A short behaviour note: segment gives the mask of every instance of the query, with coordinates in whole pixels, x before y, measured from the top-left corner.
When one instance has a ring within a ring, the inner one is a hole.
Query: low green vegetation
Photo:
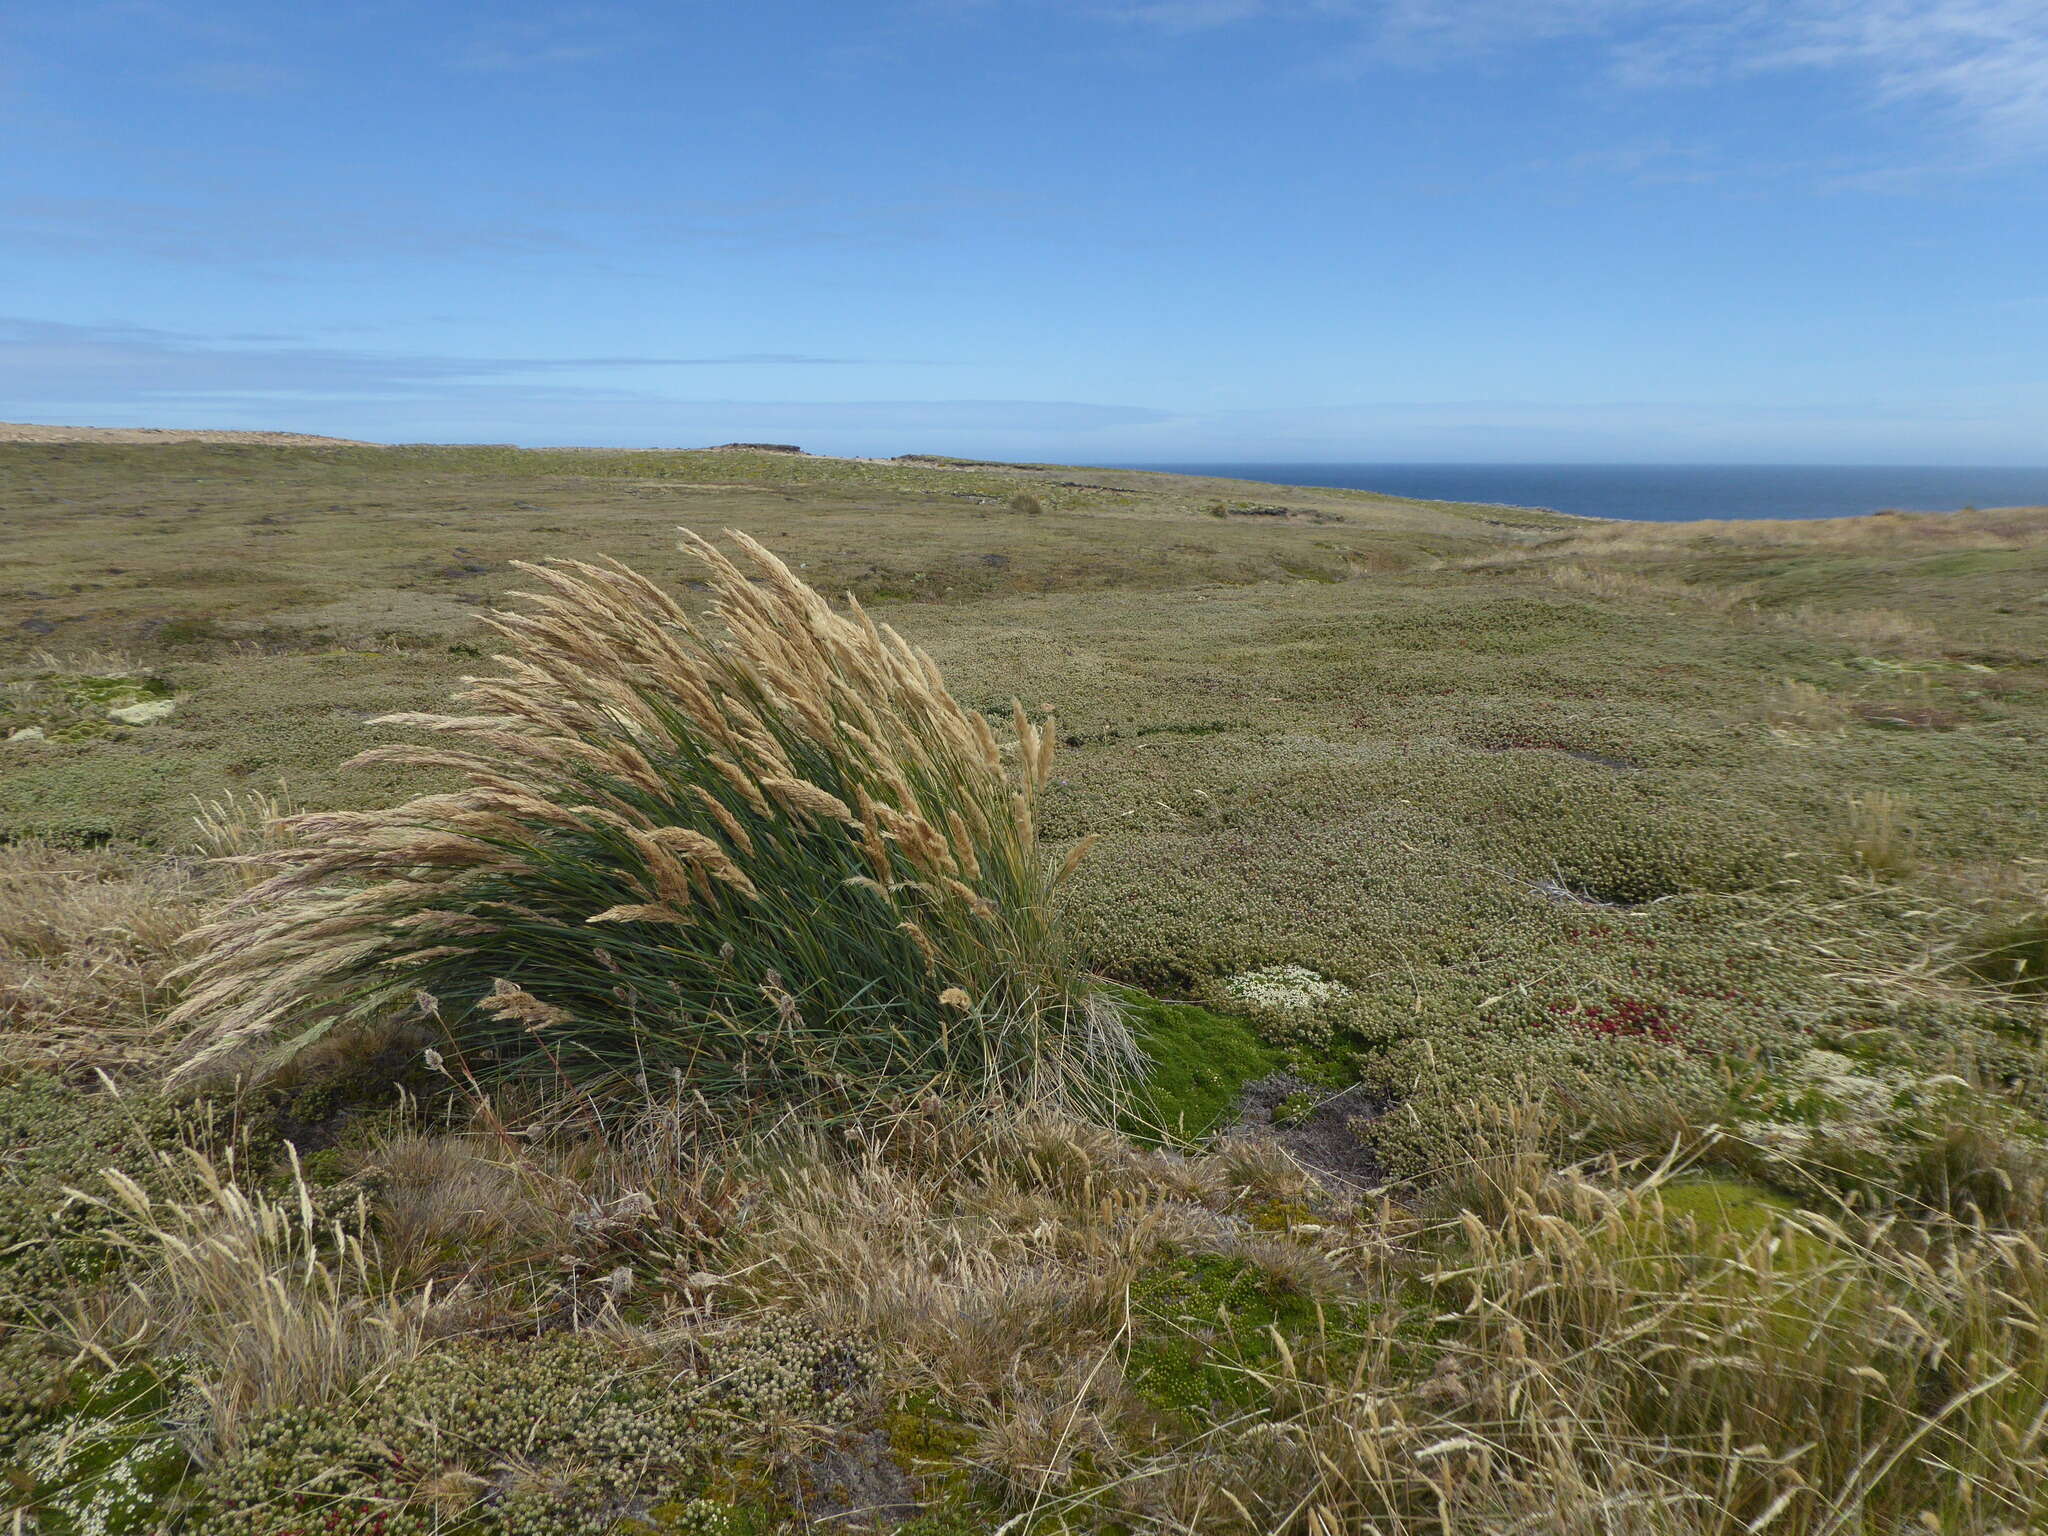
[[[1281,1057],[1243,1021],[1193,1005],[1164,1002],[1131,993],[1126,999],[1128,1025],[1146,1061],[1145,1074],[1125,1115],[1127,1127],[1138,1137],[1161,1136],[1182,1142],[1198,1140],[1229,1119],[1245,1085],[1275,1070]]]
[[[799,455],[75,444],[0,449],[0,860],[0,1486],[26,1532],[776,1536],[808,1529],[1257,1536],[1639,1531],[1657,1536],[1992,1536],[2048,1523],[2048,1077],[2044,1069],[2048,511],[1996,511],[1791,524],[1597,525],[1535,512],[1096,469]],[[742,568],[677,546],[676,526],[745,528],[770,550]],[[640,571],[542,565],[604,553]],[[905,638],[866,629],[844,591]]]

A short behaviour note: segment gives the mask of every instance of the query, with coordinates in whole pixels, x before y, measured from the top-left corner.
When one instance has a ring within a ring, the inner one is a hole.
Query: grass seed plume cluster
[[[1056,735],[1015,709],[1009,762],[988,719],[954,701],[931,661],[856,607],[841,616],[757,542],[735,533],[747,570],[691,534],[685,541],[709,577],[720,633],[710,633],[657,585],[622,566],[559,561],[523,568],[547,585],[524,612],[486,620],[506,646],[502,672],[467,687],[468,715],[400,714],[379,722],[433,733],[435,745],[377,748],[360,759],[459,774],[466,786],[381,812],[308,814],[285,822],[291,844],[262,857],[285,867],[199,936],[208,948],[176,1017],[200,1028],[186,1076],[248,1063],[269,1071],[333,1030],[372,1029],[416,1006],[446,1026],[459,1069],[491,1079],[520,1074],[592,1089],[668,1077],[715,1103],[858,1101],[923,1087],[1105,1111],[1137,1063],[1114,1004],[1088,993],[1052,919],[1053,888],[1087,849],[1079,843],[1056,869],[1041,855],[1031,805],[1049,777]]]

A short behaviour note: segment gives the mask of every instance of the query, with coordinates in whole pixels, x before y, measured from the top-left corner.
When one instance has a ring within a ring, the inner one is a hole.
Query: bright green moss
[[[1274,1364],[1279,1356],[1271,1331],[1303,1336],[1316,1324],[1316,1304],[1301,1295],[1281,1292],[1256,1267],[1241,1259],[1209,1256],[1180,1259],[1142,1274],[1130,1291],[1134,1332],[1126,1378],[1140,1395],[1163,1410],[1185,1413],[1208,1409],[1245,1408],[1264,1402],[1267,1394],[1250,1372]]]
[[[1128,1018],[1134,1035],[1152,1066],[1126,1118],[1127,1128],[1142,1138],[1197,1139],[1211,1130],[1229,1114],[1245,1084],[1275,1070],[1279,1058],[1242,1021],[1189,1004],[1174,1004],[1130,993]]]
[[[1782,1193],[1740,1178],[1692,1175],[1662,1185],[1656,1192],[1655,1208],[1662,1212],[1666,1246],[1681,1252],[1724,1253],[1733,1245],[1747,1246],[1765,1237],[1777,1238],[1772,1261],[1781,1269],[1817,1270],[1843,1256],[1833,1244],[1792,1220],[1802,1207]]]
[[[1754,1237],[1777,1226],[1785,1215],[1798,1209],[1796,1203],[1780,1193],[1738,1179],[1723,1177],[1691,1177],[1664,1184],[1658,1192],[1666,1218],[1696,1222],[1706,1228],[1728,1231],[1742,1237]]]
[[[777,1527],[774,1519],[766,1510],[707,1498],[692,1498],[684,1500],[672,1500],[653,1506],[645,1519],[626,1519],[614,1527],[614,1536],[766,1536]]]
[[[1286,1127],[1294,1127],[1306,1122],[1324,1100],[1324,1095],[1308,1089],[1287,1095],[1272,1111],[1272,1118],[1276,1124]]]

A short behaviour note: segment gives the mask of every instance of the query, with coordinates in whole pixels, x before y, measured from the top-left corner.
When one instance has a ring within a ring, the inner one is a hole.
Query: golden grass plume
[[[1062,869],[1039,849],[1032,803],[1051,773],[1055,732],[1013,706],[1005,744],[987,718],[952,698],[930,658],[857,607],[840,614],[763,546],[737,532],[738,562],[686,530],[683,547],[707,573],[716,627],[707,627],[652,581],[614,561],[521,565],[545,589],[485,621],[506,647],[498,674],[468,680],[461,715],[405,714],[382,721],[426,732],[427,743],[376,748],[356,760],[454,772],[463,786],[382,811],[317,813],[286,819],[278,872],[207,929],[177,1021],[195,1031],[179,1075],[274,1068],[332,1030],[368,1028],[422,1004],[453,1032],[459,1071],[536,1074],[586,1087],[671,1075],[720,1100],[850,1098],[922,1079],[1103,1109],[1136,1060],[1115,1009],[1089,994],[1062,941],[1050,899]]]

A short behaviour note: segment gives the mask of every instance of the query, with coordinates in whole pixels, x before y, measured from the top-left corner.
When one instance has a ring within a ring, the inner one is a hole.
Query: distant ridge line
[[[211,429],[113,428],[0,422],[0,443],[60,444],[64,443],[137,444],[198,443],[234,444],[369,446],[386,446],[366,441],[283,431]]]

